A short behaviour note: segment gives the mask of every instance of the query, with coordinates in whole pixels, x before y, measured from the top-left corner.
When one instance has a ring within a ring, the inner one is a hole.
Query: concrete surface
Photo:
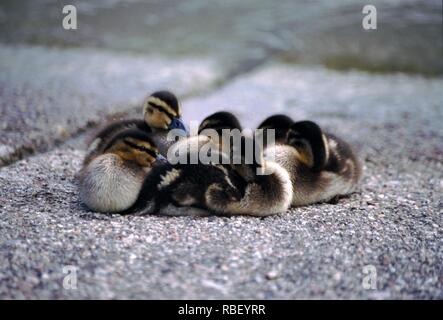
[[[311,118],[354,144],[363,162],[365,171],[361,190],[335,205],[322,204],[292,209],[287,213],[262,219],[250,217],[169,218],[152,216],[142,217],[126,217],[91,213],[79,203],[75,178],[84,154],[81,141],[72,141],[49,152],[33,156],[0,169],[0,298],[84,298],[247,299],[341,298],[388,299],[396,298],[443,299],[443,207],[441,195],[443,191],[443,107],[443,79],[401,75],[375,75],[359,72],[335,72],[320,68],[306,68],[280,64],[269,64],[241,76],[212,92],[186,99],[183,106],[186,120],[199,120],[208,114],[222,108],[236,112],[246,126],[257,124],[263,117],[276,112],[285,112],[297,119]],[[64,269],[67,265],[77,268],[77,289],[63,288]],[[363,269],[372,265],[376,271],[376,289],[365,289]]]
[[[48,48],[37,46],[9,46],[0,44],[0,166],[10,163],[27,155],[46,150],[95,124],[105,122],[108,115],[125,112],[139,106],[146,95],[160,89],[169,89],[181,96],[185,96],[206,90],[221,81],[227,71],[219,68],[213,59],[198,57],[167,58],[153,55],[120,54],[101,50]]]

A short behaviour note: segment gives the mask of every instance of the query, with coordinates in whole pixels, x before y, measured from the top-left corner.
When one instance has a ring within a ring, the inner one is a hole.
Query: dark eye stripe
[[[129,146],[139,150],[146,153],[150,155],[151,157],[156,158],[157,154],[156,152],[152,150],[139,145],[135,144],[130,141],[126,140],[123,140],[123,142]]]
[[[154,103],[150,101],[147,103],[153,108],[161,112],[166,114],[170,119],[173,119],[175,116],[166,110],[161,106]]]

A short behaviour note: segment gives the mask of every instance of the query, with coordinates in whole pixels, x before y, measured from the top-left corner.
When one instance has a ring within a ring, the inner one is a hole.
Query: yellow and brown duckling
[[[275,157],[275,161],[288,171],[293,185],[293,194],[292,205],[297,206],[333,200],[337,198],[354,192],[361,176],[361,166],[350,145],[334,135],[328,133],[324,133],[320,127],[312,121],[288,122],[286,117],[282,122],[280,117],[264,120],[268,129],[276,127],[281,136],[286,136],[286,142],[267,147],[267,152],[271,152]]]
[[[168,148],[175,142],[166,140],[169,130],[176,129],[183,130],[185,136],[187,131],[181,119],[181,108],[177,97],[172,93],[168,91],[157,91],[146,98],[143,107],[143,119],[130,119],[117,121],[107,125],[96,134],[88,149],[88,153],[83,163],[86,164],[92,159],[103,152],[104,148],[108,145],[109,140],[119,131],[131,128],[136,128],[148,134],[158,147],[161,154],[166,155]]]
[[[212,150],[212,155],[218,162],[204,163],[200,161],[195,165],[179,163],[175,164],[167,163],[157,166],[147,175],[137,201],[127,213],[155,213],[175,215],[194,214],[195,210],[199,213],[208,211],[213,213],[229,215],[250,215],[263,216],[283,212],[290,206],[292,197],[292,186],[287,171],[275,163],[265,162],[262,157],[262,153],[256,150],[247,150],[245,146],[256,146],[252,138],[248,138],[242,135],[240,139],[240,151],[234,146],[230,153],[223,153],[217,144]],[[202,121],[200,133],[204,129],[241,129],[240,124],[235,116],[222,113],[217,113]],[[189,160],[191,152],[200,152],[199,148],[190,148],[186,150]],[[252,156],[252,161],[246,161]]]
[[[90,210],[101,212],[118,212],[128,209],[136,200],[146,174],[151,168],[155,161],[163,159],[154,143],[147,133],[135,128],[129,128],[118,132],[108,140],[107,144],[103,148],[103,152],[90,160],[80,171],[79,181],[80,199]]]

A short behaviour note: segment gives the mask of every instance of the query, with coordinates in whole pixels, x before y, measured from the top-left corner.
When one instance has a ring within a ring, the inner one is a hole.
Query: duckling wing
[[[339,175],[346,181],[352,184],[352,189],[354,189],[359,182],[362,174],[362,167],[360,162],[358,158],[351,145],[345,141],[331,134],[327,134],[329,153],[329,157],[326,165],[325,170],[335,173]]]

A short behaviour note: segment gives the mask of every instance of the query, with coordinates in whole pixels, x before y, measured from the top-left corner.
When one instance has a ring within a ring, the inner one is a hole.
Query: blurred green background
[[[398,71],[431,75],[443,74],[442,43],[442,0],[347,0],[333,1],[303,0],[299,1],[289,0],[225,0],[221,1],[201,0],[124,0],[57,0],[1,0],[0,5],[0,41],[7,44],[20,43],[67,47],[95,47],[144,54],[158,53],[167,55],[206,56],[216,57],[222,63],[237,64],[239,69],[246,68],[267,59],[277,59],[300,64],[321,64],[334,69],[347,69],[352,68],[380,72]],[[76,5],[78,13],[78,30],[68,32],[62,28],[62,7],[67,4]],[[367,4],[375,5],[378,12],[378,30],[365,32],[362,27],[362,7]]]

